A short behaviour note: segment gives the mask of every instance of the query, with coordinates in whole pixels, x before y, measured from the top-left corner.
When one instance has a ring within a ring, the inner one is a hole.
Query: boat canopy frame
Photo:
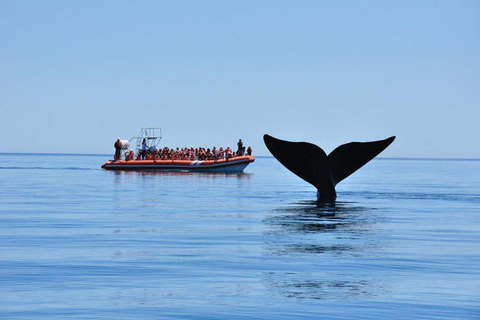
[[[159,143],[162,138],[162,129],[157,127],[151,127],[149,128],[142,128],[139,134],[131,139],[132,141],[135,137],[136,139],[136,149],[135,151],[138,155],[138,152],[142,149],[142,145],[143,139],[146,139],[147,147],[147,149],[152,150],[152,151],[158,148]]]

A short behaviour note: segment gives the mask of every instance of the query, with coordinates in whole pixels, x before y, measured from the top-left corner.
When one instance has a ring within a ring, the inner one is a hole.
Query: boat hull
[[[240,156],[227,160],[223,159],[219,160],[192,161],[186,160],[118,160],[119,161],[109,160],[100,167],[107,170],[125,170],[148,171],[197,172],[211,172],[234,173],[238,173],[243,172],[246,167],[255,160],[255,156]]]

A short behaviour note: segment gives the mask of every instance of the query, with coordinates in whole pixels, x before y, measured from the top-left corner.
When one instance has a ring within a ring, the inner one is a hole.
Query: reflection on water
[[[285,261],[286,269],[265,273],[266,285],[279,295],[291,298],[304,299],[351,299],[357,297],[373,296],[385,293],[385,286],[380,279],[372,278],[370,273],[364,272],[357,267],[363,263],[369,263],[376,253],[382,251],[385,244],[380,231],[374,228],[379,219],[375,208],[360,206],[356,203],[342,202],[320,204],[314,201],[304,201],[275,209],[264,221],[267,226],[265,256],[274,259],[281,259]],[[352,261],[358,261],[355,268],[351,267]],[[290,271],[288,265],[292,266]]]
[[[237,178],[238,180],[249,179],[253,177],[254,173],[232,173],[210,172],[199,172],[177,171],[141,171],[130,170],[126,171],[114,171],[111,173],[115,174],[116,181],[120,181],[118,179],[122,177],[144,177],[148,178],[152,176],[164,177],[168,177],[197,178],[207,179],[230,178]]]
[[[372,284],[366,281],[358,280],[330,280],[326,279],[322,280],[310,280],[294,279],[293,276],[278,279],[274,274],[270,280],[267,274],[267,278],[270,283],[270,286],[278,291],[280,295],[288,298],[303,299],[326,300],[354,300],[352,299],[368,296],[376,296],[372,289]]]
[[[130,175],[153,176],[199,176],[214,177],[212,178],[219,177],[229,177],[248,178],[252,177],[254,173],[247,173],[243,172],[237,173],[215,172],[200,172],[178,171],[155,171],[151,170],[151,171],[146,170],[142,171],[134,170],[126,170],[124,171],[120,170],[111,171],[116,175]]]
[[[353,203],[341,202],[326,204],[320,204],[314,201],[306,201],[300,203],[294,204],[287,207],[279,208],[274,211],[274,215],[266,219],[265,223],[271,227],[271,231],[277,233],[312,233],[334,231],[340,227],[346,228],[350,228],[350,232],[354,234],[361,231],[365,231],[365,224],[369,224],[369,213],[375,209],[369,208],[359,206]]]
[[[114,175],[114,181],[117,185],[125,182],[126,181],[130,182],[139,180],[148,183],[149,185],[156,182],[167,183],[171,184],[173,186],[184,185],[182,186],[191,185],[195,185],[200,186],[205,185],[208,183],[224,180],[229,184],[234,179],[239,182],[250,181],[254,174],[252,173],[230,173],[198,172],[174,171],[141,171],[130,170],[126,171],[118,171],[106,172]]]

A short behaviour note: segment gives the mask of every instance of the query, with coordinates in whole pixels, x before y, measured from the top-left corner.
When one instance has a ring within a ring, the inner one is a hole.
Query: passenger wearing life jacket
[[[114,144],[115,151],[114,160],[120,160],[121,156],[121,152],[122,144],[120,140],[121,139],[117,139],[115,143]]]
[[[130,161],[128,160],[133,160],[134,154],[134,152],[130,150],[126,152],[125,155],[125,160]]]
[[[213,158],[213,154],[210,149],[211,148],[207,148],[206,154],[205,155],[207,159],[208,160],[212,160]]]
[[[227,160],[233,158],[233,153],[231,148],[229,147],[227,147],[225,151],[226,157]]]

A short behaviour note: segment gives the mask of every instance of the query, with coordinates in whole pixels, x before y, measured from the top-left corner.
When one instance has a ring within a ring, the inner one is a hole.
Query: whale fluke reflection
[[[277,232],[290,233],[296,232],[299,233],[307,233],[328,232],[333,231],[340,227],[346,227],[363,224],[367,220],[368,215],[361,216],[362,213],[367,213],[374,209],[359,206],[354,203],[345,202],[325,203],[321,203],[314,201],[307,201],[297,203],[284,207],[278,208],[274,211],[274,215],[266,219],[265,222],[279,231]]]
[[[277,290],[280,295],[288,298],[306,300],[306,299],[319,300],[350,300],[353,298],[360,296],[374,296],[379,293],[374,290],[378,290],[381,288],[374,288],[370,282],[364,280],[352,279],[345,280],[337,279],[308,280],[295,277],[286,278],[275,274],[270,274],[267,278],[269,281],[271,286]]]
[[[368,266],[371,258],[376,252],[382,252],[385,245],[383,233],[374,227],[382,216],[381,211],[375,208],[364,206],[351,202],[340,202],[320,204],[315,201],[303,201],[301,202],[288,204],[272,210],[270,215],[264,220],[266,227],[264,235],[265,239],[265,247],[264,256],[267,262],[270,258],[275,262],[274,266],[278,266],[278,261],[284,261],[285,268],[273,269],[265,273],[265,280],[269,288],[273,290],[279,295],[294,299],[344,299],[349,300],[358,297],[381,295],[388,291],[388,285],[381,279],[370,277],[371,271],[365,273],[363,268],[358,268],[358,265],[366,265],[365,268],[374,268],[374,265]]]

